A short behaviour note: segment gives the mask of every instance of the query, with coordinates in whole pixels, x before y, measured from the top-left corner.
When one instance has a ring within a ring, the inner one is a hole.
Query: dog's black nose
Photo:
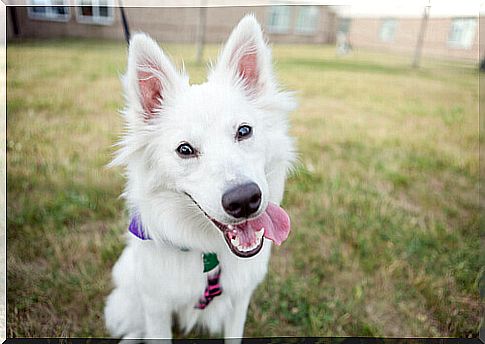
[[[222,199],[222,205],[225,211],[230,215],[236,218],[246,218],[257,211],[261,202],[261,191],[256,183],[251,182],[246,184],[236,186],[223,194]]]

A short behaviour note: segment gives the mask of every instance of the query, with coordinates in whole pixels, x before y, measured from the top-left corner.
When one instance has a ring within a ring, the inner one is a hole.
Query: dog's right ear
[[[186,78],[182,77],[171,62],[165,55],[156,42],[147,35],[142,33],[137,33],[131,38],[129,49],[127,72],[124,79],[125,89],[128,97],[129,105],[134,111],[144,122],[148,122],[158,116],[172,95],[176,93],[184,84],[188,84]]]

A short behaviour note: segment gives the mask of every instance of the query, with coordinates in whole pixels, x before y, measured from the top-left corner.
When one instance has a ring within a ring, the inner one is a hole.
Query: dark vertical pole
[[[413,68],[418,68],[419,66],[421,56],[422,52],[422,48],[428,20],[429,16],[430,4],[430,0],[428,0],[428,4],[424,9],[423,16],[421,22],[420,29],[416,46],[415,50],[414,59],[412,65]]]
[[[14,35],[17,36],[20,34],[20,30],[19,30],[17,14],[15,6],[8,6],[8,8],[10,11],[12,23],[13,31],[14,31]]]
[[[120,10],[122,22],[124,30],[125,39],[126,39],[128,45],[129,45],[130,37],[130,33],[128,24],[127,20],[121,0],[119,0]]]

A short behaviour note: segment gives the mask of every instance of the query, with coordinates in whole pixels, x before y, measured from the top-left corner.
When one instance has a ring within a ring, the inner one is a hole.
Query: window
[[[288,32],[290,24],[290,6],[271,6],[269,11],[268,22],[267,28],[270,33],[284,33]]]
[[[68,6],[59,6],[62,5],[66,5],[68,1],[60,0],[31,0],[30,3],[32,5],[37,5],[28,7],[28,14],[29,18],[39,20],[59,21],[64,22],[68,21],[70,18],[70,10]]]
[[[304,34],[311,34],[315,32],[317,28],[319,17],[319,10],[317,6],[301,6],[299,12],[296,25],[296,32]]]
[[[470,49],[474,41],[476,33],[477,22],[475,18],[457,18],[453,19],[448,39],[448,45],[453,48]]]
[[[388,43],[393,41],[394,39],[397,27],[397,20],[395,19],[384,19],[381,25],[379,33],[379,37],[382,42],[384,42]]]
[[[114,0],[78,0],[77,2],[76,15],[77,21],[81,23],[91,24],[110,25],[114,22],[114,12],[113,8],[114,4]]]

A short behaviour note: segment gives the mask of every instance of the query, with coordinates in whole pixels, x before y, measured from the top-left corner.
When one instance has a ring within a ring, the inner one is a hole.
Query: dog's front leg
[[[160,307],[160,303],[156,302],[148,306],[145,302],[145,339],[165,339],[161,342],[165,344],[171,343],[172,333],[172,319],[170,310]]]
[[[227,317],[224,326],[224,335],[226,344],[236,344],[240,343],[243,336],[244,328],[247,312],[248,307],[251,295],[251,292],[247,295],[243,295],[233,300],[234,307],[233,311],[231,315]]]

